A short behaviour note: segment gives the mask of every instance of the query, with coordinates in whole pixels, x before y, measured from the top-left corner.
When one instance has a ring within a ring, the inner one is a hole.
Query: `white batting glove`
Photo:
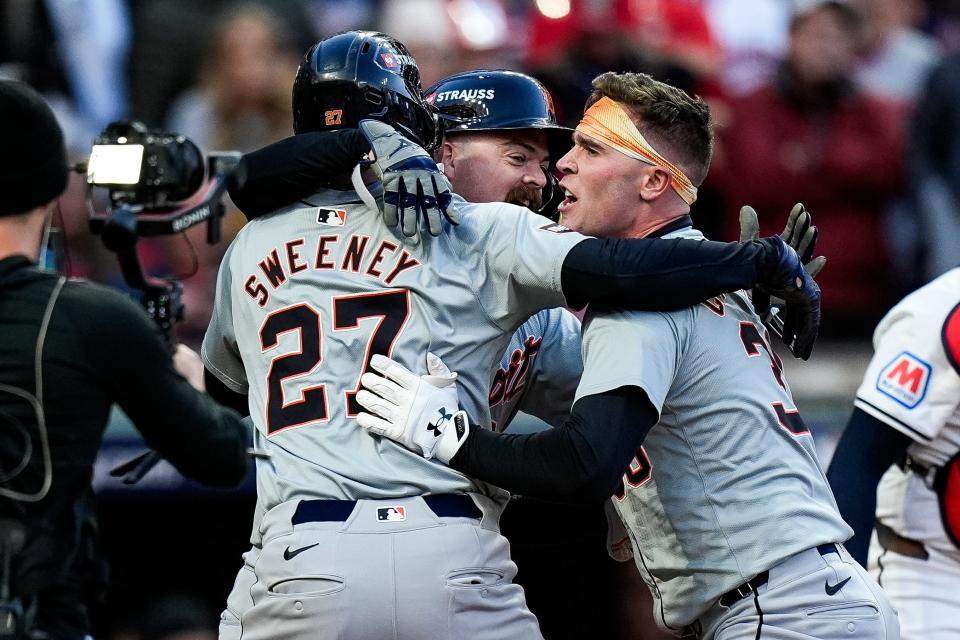
[[[469,421],[465,412],[460,411],[456,384],[457,374],[450,371],[437,355],[427,353],[427,375],[420,376],[411,372],[400,364],[382,355],[374,355],[371,360],[371,367],[382,375],[368,372],[362,375],[360,381],[363,388],[356,396],[358,403],[368,411],[357,415],[358,424],[370,433],[389,438],[429,459],[436,458],[448,464],[469,434]]]

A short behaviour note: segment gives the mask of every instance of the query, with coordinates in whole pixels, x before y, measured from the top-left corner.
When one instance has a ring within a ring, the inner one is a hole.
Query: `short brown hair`
[[[605,72],[592,81],[593,90],[586,104],[587,108],[603,97],[607,97],[624,106],[642,134],[658,152],[682,169],[694,185],[699,186],[706,177],[713,152],[713,137],[712,120],[709,108],[699,96],[692,97],[682,90],[641,73],[623,73]]]

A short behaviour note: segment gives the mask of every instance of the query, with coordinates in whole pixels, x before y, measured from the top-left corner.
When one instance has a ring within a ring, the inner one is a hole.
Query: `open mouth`
[[[568,208],[577,202],[578,198],[568,189],[564,188],[563,190],[565,197],[563,201],[557,209],[561,212]]]

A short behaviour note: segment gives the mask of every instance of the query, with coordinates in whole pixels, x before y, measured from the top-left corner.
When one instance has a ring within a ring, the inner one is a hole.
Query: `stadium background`
[[[951,79],[960,65],[960,1],[847,0],[861,19],[834,33],[827,21],[810,19],[791,32],[791,21],[820,12],[822,0],[276,0],[264,3],[219,0],[0,0],[0,77],[23,78],[46,95],[63,125],[74,160],[84,157],[95,134],[110,120],[126,117],[188,135],[206,151],[228,149],[248,151],[290,134],[290,86],[299,56],[315,39],[347,28],[375,28],[394,35],[412,47],[426,86],[455,70],[505,66],[538,76],[553,91],[560,120],[574,126],[592,77],[603,70],[641,70],[705,96],[715,111],[719,139],[714,167],[694,211],[695,222],[715,239],[734,239],[737,207],[748,202],[757,207],[769,233],[797,200],[804,200],[820,226],[829,263],[823,278],[825,321],[815,356],[806,365],[787,360],[788,377],[826,465],[870,355],[870,335],[877,320],[901,295],[957,263],[960,213],[952,204],[960,182],[947,161],[960,143],[960,130],[939,117],[945,111],[960,112],[960,91],[952,91]],[[118,414],[109,430],[96,470],[105,586],[96,617],[97,638],[158,640],[214,637],[216,618],[246,546],[254,491],[252,477],[236,492],[202,490],[163,464],[133,488],[119,484],[106,471],[142,448],[134,429]],[[603,528],[595,510],[558,507],[530,513],[504,525],[530,532],[514,544],[521,580],[565,572],[565,582],[531,591],[531,606],[565,637],[662,638],[649,625],[649,599],[630,565],[616,565],[603,554]],[[178,329],[181,340],[197,348],[208,320],[217,265],[227,242],[209,248],[199,226],[184,237],[147,242],[141,251],[150,272],[184,275],[187,318]],[[75,178],[59,206],[68,274],[123,287],[115,260],[87,230],[83,184]],[[942,187],[938,221],[929,218],[930,182]],[[227,240],[242,225],[242,215],[227,213]],[[761,124],[794,122],[770,135]],[[529,418],[519,428],[538,428]]]

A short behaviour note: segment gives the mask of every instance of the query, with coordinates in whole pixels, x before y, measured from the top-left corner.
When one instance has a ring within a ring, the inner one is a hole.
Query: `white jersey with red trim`
[[[287,500],[324,498],[345,499],[398,497],[434,493],[486,492],[502,498],[505,494],[386,440],[374,438],[351,422],[360,409],[354,400],[361,376],[374,352],[388,355],[417,373],[425,370],[424,353],[434,352],[458,373],[462,407],[482,421],[488,419],[491,373],[515,330],[537,310],[565,305],[559,276],[565,255],[586,237],[562,228],[523,208],[500,203],[470,204],[458,199],[462,221],[439,236],[411,243],[383,225],[378,211],[363,206],[354,192],[324,191],[297,205],[248,223],[232,243],[223,260],[218,279],[215,309],[201,351],[207,368],[233,391],[248,394],[256,445],[270,451],[270,458],[257,461],[258,498],[266,511]]]
[[[875,352],[856,396],[855,406],[887,425],[907,435],[914,441],[906,452],[915,463],[930,468],[943,466],[960,448],[960,268],[954,268],[906,297],[887,314],[876,328],[873,339]],[[947,538],[941,522],[936,494],[928,487],[930,479],[893,465],[884,475],[878,489],[877,518],[900,535],[922,542],[960,559],[960,551]]]

